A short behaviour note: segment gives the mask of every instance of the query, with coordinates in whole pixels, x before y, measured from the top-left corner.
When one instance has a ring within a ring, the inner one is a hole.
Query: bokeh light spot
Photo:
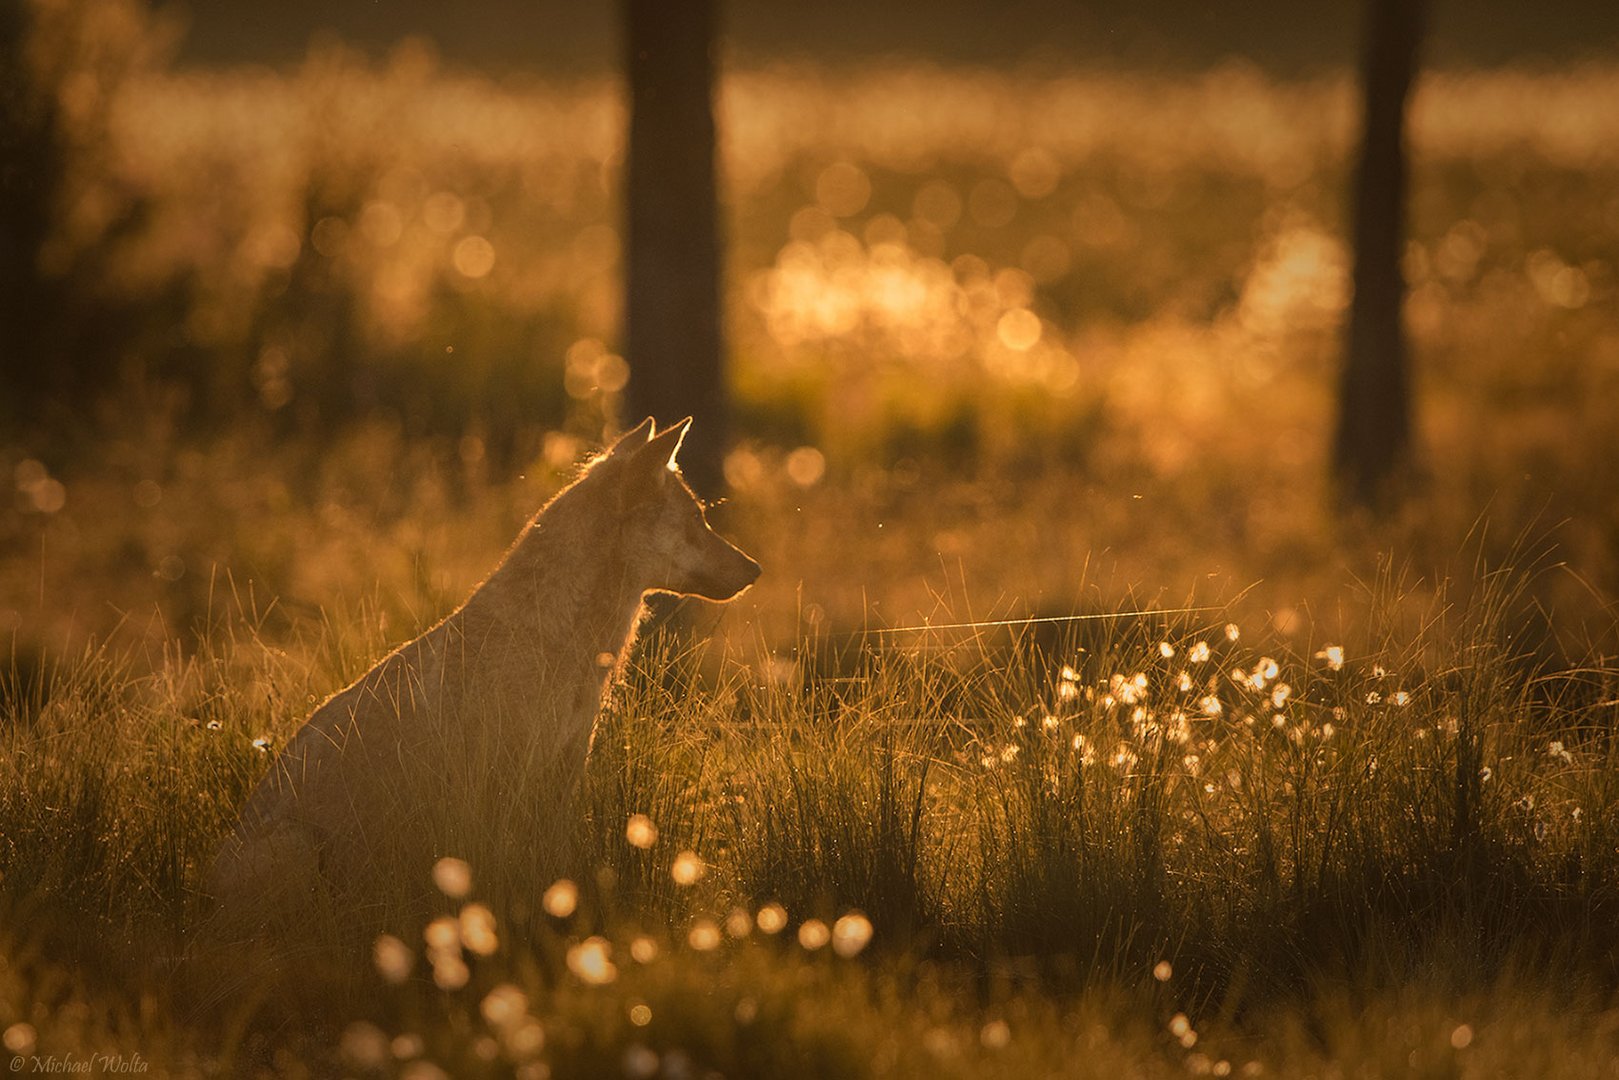
[[[482,236],[472,235],[464,238],[458,242],[453,250],[452,259],[455,268],[465,277],[476,280],[487,276],[493,269],[496,258],[495,250],[492,244]]]
[[[833,217],[840,218],[853,216],[865,208],[871,197],[872,187],[869,178],[861,168],[847,161],[833,163],[822,171],[816,181],[816,198],[820,208]]]
[[[1041,339],[1042,327],[1039,318],[1026,308],[1015,308],[1004,313],[997,323],[997,335],[1001,343],[1008,348],[1020,351],[1030,350]]]

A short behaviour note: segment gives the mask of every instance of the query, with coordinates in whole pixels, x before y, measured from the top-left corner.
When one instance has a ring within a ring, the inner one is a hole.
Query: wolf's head
[[[762,571],[757,562],[712,531],[703,508],[680,473],[675,458],[691,422],[690,418],[659,432],[650,417],[614,443],[600,467],[611,471],[620,499],[627,561],[647,591],[663,591],[720,601],[729,600],[751,585]]]

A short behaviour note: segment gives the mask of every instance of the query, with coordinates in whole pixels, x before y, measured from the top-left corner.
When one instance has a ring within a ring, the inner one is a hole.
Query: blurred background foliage
[[[1426,570],[1450,558],[1480,520],[1500,552],[1526,527],[1553,532],[1575,571],[1543,587],[1577,621],[1614,593],[1619,537],[1613,440],[1619,360],[1613,239],[1619,234],[1619,68],[1610,63],[1429,71],[1415,96],[1407,322],[1414,349],[1421,495],[1388,523],[1345,525],[1329,513],[1325,461],[1349,276],[1344,199],[1357,124],[1354,78],[1340,67],[1227,60],[1197,69],[984,65],[870,57],[843,63],[733,60],[718,99],[728,280],[725,304],[737,440],[725,464],[733,523],[779,573],[758,606],[791,610],[797,588],[839,623],[925,611],[951,580],[1001,603],[1070,609],[1089,552],[1114,580],[1231,594],[1263,578],[1253,602],[1280,610],[1394,549]],[[512,529],[619,416],[628,369],[619,347],[624,96],[607,72],[489,74],[443,62],[427,39],[405,39],[379,57],[327,40],[283,66],[178,63],[180,24],[131,0],[9,4],[7,241],[8,329],[0,461],[15,493],[0,508],[0,628],[42,639],[147,620],[184,634],[229,572],[291,605],[313,607],[381,565],[392,601],[422,620],[477,579]]]

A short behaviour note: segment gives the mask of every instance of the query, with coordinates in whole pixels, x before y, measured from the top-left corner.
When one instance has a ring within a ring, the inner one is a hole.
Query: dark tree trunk
[[[721,327],[721,254],[717,211],[713,91],[716,0],[624,0],[625,61],[631,103],[625,174],[627,276],[625,306],[625,348],[631,376],[625,393],[628,423],[652,414],[663,425],[690,415],[696,420],[681,453],[682,467],[698,493],[715,497],[723,487],[722,456],[728,437],[728,408]]]
[[[1427,0],[1370,0],[1363,64],[1364,117],[1361,153],[1353,195],[1353,295],[1341,381],[1333,466],[1342,496],[1353,504],[1374,505],[1386,499],[1408,459],[1411,446],[1411,412],[1407,348],[1401,320],[1405,288],[1401,265],[1404,240],[1407,179],[1405,124],[1408,97],[1416,74]]]
[[[49,101],[32,82],[25,54],[32,22],[22,0],[0,0],[0,400],[0,442],[9,441],[28,418],[36,418],[45,398],[66,373],[60,358],[55,366],[46,363],[42,346],[56,297],[40,275],[40,255],[55,211],[54,202],[61,168],[60,155],[53,135],[54,119]]]

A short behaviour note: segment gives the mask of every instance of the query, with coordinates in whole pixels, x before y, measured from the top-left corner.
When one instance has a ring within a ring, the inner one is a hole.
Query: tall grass
[[[368,1025],[424,1024],[439,1060],[484,1053],[452,1003],[515,979],[549,1030],[574,1033],[545,1051],[559,1067],[587,1071],[653,1034],[700,1062],[838,1076],[865,1068],[873,1028],[807,1020],[847,994],[901,1024],[918,1023],[909,995],[929,985],[947,1010],[975,1010],[1044,990],[1021,1006],[1037,1012],[1116,993],[1143,1017],[1174,1004],[1238,1036],[1330,1002],[1336,985],[1372,1001],[1419,984],[1438,994],[1552,982],[1600,1001],[1619,987],[1612,725],[1618,671],[1600,658],[1571,671],[1547,670],[1517,648],[1523,573],[1485,573],[1481,589],[1414,610],[1390,579],[1365,598],[1368,640],[1298,646],[1196,616],[1098,618],[1042,644],[1026,628],[873,634],[843,647],[804,639],[792,659],[705,658],[660,633],[645,641],[601,720],[579,806],[575,908],[496,889],[500,952],[472,959],[470,988],[434,989],[428,962],[381,1004],[369,991],[339,1000]],[[186,942],[199,917],[198,876],[247,789],[290,733],[315,697],[352,673],[376,635],[291,652],[266,643],[249,616],[216,619],[200,650],[143,668],[101,650],[55,660],[29,692],[5,694],[0,821],[0,897],[22,994],[60,1002],[63,982],[195,1047],[253,1000],[219,1001],[195,1028],[166,1011],[187,998]],[[870,948],[857,960],[817,959],[815,930],[854,912],[874,928]],[[353,925],[298,962],[297,979],[318,983],[371,946]],[[719,1014],[729,1007],[783,1025],[765,1041],[794,1048],[787,1058],[765,1058]],[[595,987],[570,957],[590,935],[603,934],[618,976]],[[488,822],[493,850],[523,852],[520,816]],[[669,874],[677,852],[694,852],[705,872],[687,884]],[[762,906],[781,905],[787,924],[770,936],[757,919]],[[649,1033],[623,1021],[637,1001],[660,1019]],[[657,839],[625,836],[631,814],[650,817]],[[632,960],[631,941],[655,941],[660,959]],[[339,1041],[329,1012],[311,1038]]]

